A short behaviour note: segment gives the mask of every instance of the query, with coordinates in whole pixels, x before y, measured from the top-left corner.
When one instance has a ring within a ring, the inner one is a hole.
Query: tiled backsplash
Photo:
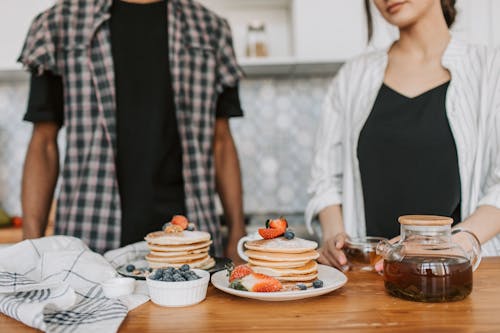
[[[243,82],[240,91],[245,117],[231,120],[233,133],[238,149],[242,168],[245,197],[245,211],[250,214],[281,213],[299,213],[303,211],[307,202],[307,184],[309,177],[309,170],[316,128],[318,124],[322,101],[330,80],[329,78],[297,78],[293,79],[250,79]],[[25,110],[28,91],[27,82],[4,83],[0,84],[0,205],[11,214],[20,214],[20,187],[23,162],[31,131],[31,125],[21,120]]]

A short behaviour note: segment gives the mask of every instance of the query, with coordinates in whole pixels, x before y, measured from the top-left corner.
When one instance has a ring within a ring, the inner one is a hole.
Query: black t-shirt
[[[400,226],[397,220],[399,216],[410,214],[428,214],[454,217],[454,223],[460,220],[461,187],[456,146],[448,121],[445,104],[447,88],[449,83],[445,83],[414,98],[404,96],[385,85],[381,87],[371,112],[359,136],[357,153],[363,189],[367,235],[391,238],[400,234]]]
[[[168,50],[168,28],[167,2],[163,1],[147,4],[137,4],[120,1],[114,1],[111,11],[110,27],[116,89],[117,151],[116,162],[122,214],[122,225],[121,244],[123,245],[142,240],[146,233],[159,229],[164,222],[176,214],[186,214],[184,184],[182,173],[182,149],[179,136],[171,81]],[[60,124],[64,123],[63,87],[61,78],[48,72],[40,76],[32,75],[28,110],[24,119],[32,122],[47,121],[54,121]],[[227,87],[218,98],[216,117],[230,117],[242,115],[238,93],[238,87]]]

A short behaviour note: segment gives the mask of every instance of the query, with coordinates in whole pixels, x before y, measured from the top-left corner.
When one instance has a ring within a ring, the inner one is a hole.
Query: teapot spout
[[[381,256],[384,260],[397,261],[401,261],[404,257],[404,245],[400,244],[399,242],[393,245],[389,241],[385,240],[379,242],[376,248],[376,251],[377,255]]]

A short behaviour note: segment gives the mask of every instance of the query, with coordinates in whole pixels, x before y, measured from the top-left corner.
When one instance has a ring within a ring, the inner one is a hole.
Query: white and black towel
[[[98,331],[102,333],[116,332],[128,311],[147,301],[149,296],[138,293],[116,299],[109,299],[104,296],[100,283],[116,275],[116,269],[102,256],[93,252],[79,239],[63,236],[53,236],[34,240],[27,240],[0,250],[0,312],[24,323],[29,326],[48,332],[91,332]],[[115,251],[126,251],[125,247]]]

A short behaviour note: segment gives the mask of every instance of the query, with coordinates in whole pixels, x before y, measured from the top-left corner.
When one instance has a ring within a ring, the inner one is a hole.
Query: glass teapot
[[[419,215],[402,216],[398,219],[401,226],[401,239],[393,245],[387,241],[380,242],[377,247],[377,254],[384,258],[384,282],[386,290],[390,295],[413,301],[432,302],[441,302],[461,300],[471,293],[473,281],[473,272],[479,265],[481,258],[481,244],[475,235],[469,231],[457,228],[452,230],[451,226],[453,219],[447,217]],[[464,248],[452,240],[452,236],[462,232],[470,242],[470,247]]]

